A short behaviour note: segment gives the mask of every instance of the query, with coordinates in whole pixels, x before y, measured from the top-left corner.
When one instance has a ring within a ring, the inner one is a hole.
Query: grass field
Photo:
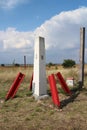
[[[32,76],[32,71],[33,73],[32,67],[26,67],[26,69],[22,67],[0,67],[0,130],[87,130],[87,66],[85,66],[85,74],[84,87],[80,92],[79,90],[75,91],[72,97],[70,97],[63,92],[60,88],[60,86],[58,82],[57,81],[57,86],[59,89],[59,97],[62,105],[61,109],[56,108],[53,104],[51,96],[50,95],[48,99],[40,100],[42,101],[37,101],[33,98],[32,94],[33,93],[28,90],[31,76]],[[76,89],[78,85],[79,71],[78,67],[69,69],[65,69],[60,66],[53,67],[47,68],[46,69],[46,76],[47,76],[53,73],[61,72],[64,78],[70,77],[74,77],[75,81],[74,87],[69,89]],[[26,75],[18,90],[14,99],[11,99],[7,101],[5,101],[5,97],[7,93],[15,78],[19,72],[21,72]],[[50,92],[49,88],[49,84],[47,84],[48,93],[49,92]]]

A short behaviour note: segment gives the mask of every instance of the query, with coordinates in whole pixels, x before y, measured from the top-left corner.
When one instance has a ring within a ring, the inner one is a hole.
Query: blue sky
[[[0,0],[0,51],[0,64],[4,63],[8,63],[8,64],[12,63],[15,58],[15,62],[19,63],[23,63],[23,56],[26,55],[27,59],[27,63],[33,63],[34,47],[35,41],[35,37],[36,35],[44,37],[46,42],[45,41],[46,51],[46,62],[62,63],[64,59],[68,59],[69,58],[74,59],[77,63],[79,60],[79,56],[80,36],[80,27],[87,27],[87,0],[60,0],[62,1],[56,0],[52,0],[54,1],[48,0]],[[85,47],[85,60],[87,63],[87,56],[86,58],[87,48],[87,44]]]
[[[8,7],[7,2],[11,1],[15,1],[13,0],[0,0],[1,1],[0,8],[0,17],[1,15],[0,19],[1,23],[0,21],[0,29],[5,29],[9,27],[14,27],[18,29],[20,31],[26,31],[33,30],[39,26],[47,20],[54,16],[55,15],[63,11],[66,11],[75,9],[82,6],[86,6],[87,4],[87,0],[60,0],[62,1],[56,0],[51,1],[49,0],[25,0],[24,2],[20,2],[23,0],[18,0],[16,1],[20,1],[15,3],[16,4],[12,4],[9,6]],[[3,6],[2,1],[4,1],[4,5]]]

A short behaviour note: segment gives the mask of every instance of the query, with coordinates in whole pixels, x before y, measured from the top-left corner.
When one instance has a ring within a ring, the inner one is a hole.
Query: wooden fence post
[[[79,77],[79,82],[80,88],[82,88],[84,84],[84,59],[85,55],[84,57],[85,51],[85,27],[81,27],[80,30],[80,68],[79,72],[80,70]]]

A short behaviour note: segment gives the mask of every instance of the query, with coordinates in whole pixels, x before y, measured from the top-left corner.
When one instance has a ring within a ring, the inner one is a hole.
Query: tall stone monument
[[[45,59],[46,61],[45,54],[45,39],[41,37],[36,37],[35,41],[34,56],[34,68],[33,83],[33,97],[34,95],[35,99],[39,99],[47,97],[47,89],[46,76]]]

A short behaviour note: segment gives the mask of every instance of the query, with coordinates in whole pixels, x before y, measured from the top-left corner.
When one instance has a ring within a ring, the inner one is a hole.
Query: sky
[[[26,56],[26,61],[28,64],[32,64],[34,60],[34,52],[35,38],[40,36],[45,38],[46,62],[47,63],[51,62],[54,63],[63,63],[64,59],[70,59],[74,60],[78,63],[79,62],[80,38],[80,29],[81,27],[85,27],[85,61],[87,64],[87,28],[87,0],[35,0],[0,0],[0,64],[13,64],[13,62],[21,64],[25,63],[24,62],[24,56]]]

